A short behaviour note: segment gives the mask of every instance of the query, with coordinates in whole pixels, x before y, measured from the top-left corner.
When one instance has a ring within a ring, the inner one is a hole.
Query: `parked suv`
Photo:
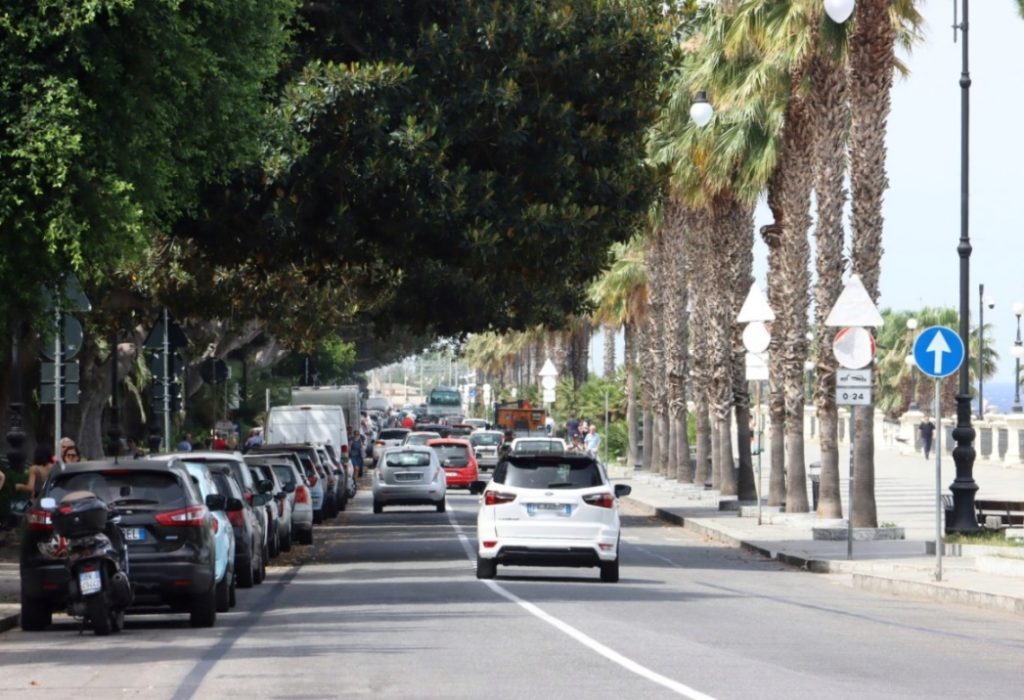
[[[567,453],[549,454],[539,453],[513,454],[498,464],[489,483],[478,481],[471,486],[471,492],[484,494],[477,521],[478,548],[477,578],[487,579],[496,576],[497,565],[599,567],[602,582],[617,582],[619,578],[619,546],[620,524],[617,498],[629,494],[630,486],[622,484],[612,487],[600,463],[590,456]]]
[[[129,576],[134,592],[134,605],[143,607],[170,606],[174,611],[189,612],[192,626],[213,626],[216,617],[215,564],[212,516],[197,487],[184,465],[179,460],[121,460],[117,463],[105,460],[63,466],[53,470],[43,486],[41,495],[60,501],[65,494],[77,491],[91,491],[121,518],[119,524],[128,548]],[[52,612],[65,608],[69,577],[63,558],[66,554],[65,543],[54,531],[50,513],[36,506],[27,513],[20,557],[21,593],[21,622],[23,629],[31,631],[44,629],[52,622]],[[214,496],[223,507],[224,498]]]

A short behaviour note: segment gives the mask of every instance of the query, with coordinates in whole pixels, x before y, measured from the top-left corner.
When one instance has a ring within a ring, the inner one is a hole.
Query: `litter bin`
[[[821,467],[820,462],[811,462],[808,471],[808,476],[811,483],[812,505],[812,510],[816,511],[818,507],[820,487],[820,475]]]

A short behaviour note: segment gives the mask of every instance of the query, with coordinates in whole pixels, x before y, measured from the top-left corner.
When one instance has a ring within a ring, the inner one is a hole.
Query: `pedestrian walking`
[[[192,439],[192,434],[187,432],[181,441],[178,446],[178,451],[183,452],[190,452],[193,450]]]
[[[926,416],[924,420],[919,426],[919,430],[921,437],[924,454],[925,458],[928,459],[933,443],[934,434],[936,427],[932,421],[930,416]]]
[[[350,432],[349,441],[349,448],[350,459],[354,470],[357,477],[362,478],[364,469],[364,454],[363,439],[361,434],[353,430]]]

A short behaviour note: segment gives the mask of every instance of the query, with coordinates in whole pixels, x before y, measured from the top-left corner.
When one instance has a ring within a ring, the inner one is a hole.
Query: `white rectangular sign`
[[[837,387],[836,398],[837,405],[871,405],[871,388],[859,388]]]
[[[871,369],[837,369],[836,382],[837,388],[870,388],[872,383],[871,374]]]
[[[769,379],[769,370],[767,362],[767,353],[756,353],[746,352],[746,379],[749,381],[765,381]]]

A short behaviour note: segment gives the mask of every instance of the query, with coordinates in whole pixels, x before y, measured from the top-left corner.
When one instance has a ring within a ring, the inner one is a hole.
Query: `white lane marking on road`
[[[691,700],[714,700],[714,698],[677,681],[666,677],[630,659],[595,640],[574,627],[515,595],[496,582],[489,580],[482,580],[492,591],[521,607],[532,615],[549,624],[598,654],[629,671]],[[453,509],[447,509],[448,518],[470,562],[475,564],[476,552],[468,537],[456,521]]]

